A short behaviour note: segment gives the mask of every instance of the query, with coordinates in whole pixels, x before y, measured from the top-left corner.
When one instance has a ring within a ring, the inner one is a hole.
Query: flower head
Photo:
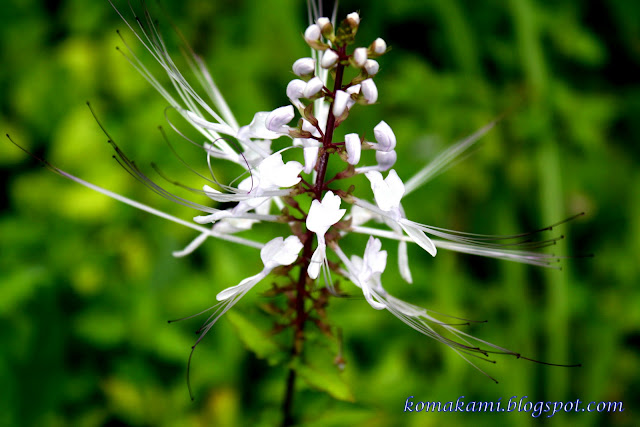
[[[186,256],[211,237],[259,249],[263,267],[259,272],[218,293],[214,312],[201,329],[199,341],[221,316],[269,274],[280,275],[288,281],[297,267],[298,279],[281,287],[273,284],[277,294],[287,294],[285,315],[296,314],[286,321],[295,328],[294,356],[304,340],[304,324],[313,314],[309,304],[319,313],[313,321],[324,331],[331,331],[324,323],[324,298],[309,297],[318,290],[310,286],[307,279],[317,279],[322,269],[327,287],[332,291],[331,274],[342,275],[363,291],[364,298],[375,309],[388,311],[414,329],[450,346],[462,355],[478,353],[485,356],[491,351],[515,353],[477,339],[433,317],[427,310],[395,298],[382,287],[382,276],[387,264],[387,253],[378,237],[398,241],[398,262],[401,275],[408,282],[413,281],[408,264],[407,243],[415,243],[434,257],[440,249],[549,267],[558,258],[531,250],[537,246],[521,236],[491,236],[455,231],[423,224],[407,219],[401,200],[448,166],[494,126],[493,122],[446,150],[404,183],[393,168],[397,160],[396,137],[391,127],[383,120],[373,128],[376,143],[367,141],[356,132],[346,134],[342,143],[334,141],[334,129],[349,117],[352,108],[360,108],[378,101],[378,90],[375,82],[380,66],[375,59],[387,52],[386,42],[379,37],[367,47],[352,47],[361,21],[358,12],[351,13],[340,24],[310,12],[314,20],[304,31],[304,39],[312,49],[311,55],[294,61],[292,70],[299,77],[289,82],[285,92],[291,104],[268,111],[258,111],[248,125],[239,125],[203,63],[197,56],[193,58],[193,67],[211,102],[205,102],[176,67],[155,29],[130,27],[160,63],[177,95],[161,85],[133,54],[132,62],[167,101],[203,138],[202,148],[211,177],[195,172],[203,182],[195,187],[179,186],[208,197],[213,202],[234,204],[223,208],[197,202],[170,192],[146,176],[109,137],[119,161],[127,171],[157,193],[170,200],[198,211],[192,222],[183,220],[86,182],[44,162],[57,173],[125,203],[198,231],[199,235],[175,256]],[[266,223],[290,228],[289,237],[277,237],[263,243],[235,235]],[[346,256],[337,243],[351,233],[370,235],[362,256]],[[362,190],[375,204],[356,196],[359,189],[334,183],[364,173],[372,191]],[[229,161],[238,171],[237,178],[228,183],[219,182],[214,173],[217,161]],[[346,160],[345,169],[332,177],[327,175],[330,158],[334,153]],[[282,137],[292,144],[276,152],[272,152],[272,141]],[[304,160],[304,165],[296,160],[284,161],[281,153],[285,151]],[[335,263],[327,260],[327,248],[332,250],[341,262]],[[375,151],[375,165],[367,164],[367,150]],[[348,209],[341,208],[342,201],[352,206],[347,221],[341,221]],[[475,341],[491,349],[483,350],[468,342]],[[312,200],[307,212],[303,200]],[[300,116],[295,125],[291,126],[297,112]],[[556,240],[539,242],[540,247]],[[313,248],[314,234],[318,245]],[[375,221],[373,228],[365,225]],[[356,69],[345,73],[349,66]]]
[[[326,257],[326,250],[325,235],[331,226],[337,223],[346,213],[346,209],[340,209],[341,198],[329,190],[323,198],[322,201],[314,200],[309,210],[306,222],[307,229],[313,232],[317,235],[318,243],[318,247],[314,253],[308,268],[309,277],[313,279],[317,278],[321,267],[325,261]]]

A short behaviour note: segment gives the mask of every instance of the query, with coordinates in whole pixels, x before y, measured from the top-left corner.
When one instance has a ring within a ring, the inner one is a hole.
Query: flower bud
[[[350,99],[350,95],[342,90],[338,90],[336,93],[333,105],[333,113],[335,117],[341,117],[344,112],[347,106],[348,100]]]
[[[320,27],[321,31],[326,25],[331,25],[331,24],[330,20],[326,17],[321,17],[317,19],[316,24]]]
[[[397,155],[395,151],[391,151],[387,152],[383,151],[376,151],[376,161],[378,162],[379,170],[383,171],[387,171],[393,167],[397,159]]]
[[[294,73],[299,76],[305,76],[312,75],[315,71],[315,60],[307,57],[308,58],[301,58],[294,62],[292,68]]]
[[[360,22],[360,17],[358,13],[357,12],[353,12],[349,14],[348,14],[346,19],[348,23],[352,28],[354,27],[358,27]]]
[[[352,95],[356,94],[356,95],[360,93],[361,86],[362,85],[358,84],[347,88],[346,93],[350,95],[347,101],[347,109],[350,110],[355,103],[356,102],[353,98]]]
[[[329,39],[333,32],[333,26],[328,18],[324,17],[321,17],[317,19],[316,23],[320,29],[323,36]]]
[[[314,77],[308,82],[307,83],[304,89],[303,93],[305,98],[310,98],[317,94],[317,93],[321,91],[324,85],[322,81],[319,77]]]
[[[282,133],[288,133],[289,129],[287,125],[294,117],[294,111],[292,105],[287,105],[276,109],[269,113],[265,121],[265,125],[267,129],[273,132]]]
[[[316,164],[318,159],[319,147],[315,146],[308,146],[303,148],[303,154],[305,165],[303,169],[305,173],[310,174],[313,170]]]
[[[321,30],[319,26],[314,24],[311,24],[305,31],[304,36],[305,40],[309,43],[319,41],[320,39],[321,34]]]
[[[386,42],[381,38],[377,38],[370,46],[370,50],[378,56],[383,54],[386,52],[387,48]]]
[[[304,108],[304,105],[298,100],[304,96],[304,90],[307,84],[308,83],[298,79],[296,79],[289,82],[287,86],[286,91],[287,96],[291,101],[297,108]]]
[[[322,56],[321,63],[321,67],[328,69],[334,66],[337,62],[339,58],[338,54],[333,50],[329,49],[327,49]]]
[[[370,78],[365,80],[361,84],[361,92],[364,98],[368,104],[372,104],[376,102],[378,97],[378,91],[373,79]]]
[[[361,140],[357,133],[353,133],[345,135],[345,146],[348,157],[347,162],[352,165],[357,165],[360,159],[361,153]]]
[[[367,59],[364,65],[365,70],[369,76],[373,76],[377,74],[379,69],[379,63],[376,61],[371,59]]]
[[[395,135],[389,125],[386,122],[382,121],[374,128],[374,134],[375,138],[378,143],[377,149],[378,151],[389,152],[395,149],[396,143],[396,139]]]
[[[355,49],[353,55],[353,60],[357,67],[362,68],[365,64],[367,60],[367,49],[362,47]]]
[[[309,132],[313,134],[313,136],[320,136],[315,126],[307,120],[303,120],[302,125],[302,130]]]

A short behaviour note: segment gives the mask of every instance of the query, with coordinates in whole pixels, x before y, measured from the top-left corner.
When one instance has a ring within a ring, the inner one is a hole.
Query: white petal
[[[362,288],[363,294],[368,303],[375,309],[378,310],[382,310],[388,308],[385,304],[375,301],[368,286],[363,286]]]
[[[316,20],[316,24],[322,29],[327,25],[331,25],[331,21],[326,17],[321,17]]]
[[[389,152],[381,151],[376,151],[376,160],[378,164],[380,170],[385,171],[391,169],[395,164],[397,160],[397,154],[394,150]]]
[[[247,140],[251,138],[256,138],[272,140],[281,136],[281,134],[270,131],[266,126],[266,121],[271,112],[257,112],[249,125],[243,127],[239,129],[237,136],[241,141]]]
[[[308,82],[307,82],[303,92],[303,98],[310,98],[315,95],[322,90],[324,84],[322,80],[318,77],[314,77]]]
[[[385,121],[381,121],[379,124],[374,127],[374,134],[375,138],[378,143],[377,150],[382,151],[388,152],[394,150],[396,145],[396,138],[394,133],[390,127]]]
[[[319,147],[308,146],[303,149],[303,154],[305,163],[304,170],[305,173],[310,174],[314,169],[317,162],[318,158]]]
[[[272,269],[278,266],[289,265],[296,261],[299,253],[303,246],[298,237],[296,236],[289,236],[286,240],[281,237],[274,238],[263,247],[260,253],[262,261],[266,269]]]
[[[307,58],[301,58],[295,61],[292,67],[294,73],[299,76],[305,76],[313,74],[315,70],[315,60],[312,58],[305,57]]]
[[[385,180],[391,194],[393,194],[397,197],[398,205],[403,196],[405,191],[403,182],[399,177],[397,173],[394,169],[391,169],[388,174],[387,178]]]
[[[214,230],[220,233],[225,234],[231,234],[236,233],[242,231],[251,229],[253,224],[260,221],[244,218],[224,218],[214,224]],[[268,215],[268,212],[263,213]],[[265,202],[264,205],[268,205]]]
[[[298,161],[290,161],[284,164],[281,153],[275,153],[264,159],[257,167],[259,174],[259,188],[266,190],[278,188],[288,188],[300,182],[299,175],[303,167]]]
[[[298,79],[296,79],[289,82],[287,86],[286,91],[287,96],[291,101],[297,108],[304,108],[304,105],[298,100],[304,97],[304,90],[307,84],[308,83]]]
[[[373,76],[377,74],[379,69],[379,64],[376,60],[369,59],[365,62],[364,66],[365,70],[366,71],[368,75]]]
[[[382,176],[380,172],[376,171],[370,171],[365,174],[371,183],[371,186],[377,206],[382,210],[386,212],[399,210],[400,202],[404,193],[404,188],[402,182],[395,171],[391,170],[386,179],[382,181]]]
[[[326,256],[326,245],[322,242],[319,241],[318,246],[314,252],[311,259],[308,267],[307,272],[310,278],[315,279],[319,276],[320,269]]]
[[[339,221],[344,215],[346,211],[345,209],[339,209],[341,200],[339,196],[334,195],[333,192],[329,191],[324,195],[322,202],[313,199],[307,218],[306,223],[307,228],[320,236],[324,236],[330,227]]]
[[[360,160],[361,154],[361,141],[359,135],[355,133],[345,135],[345,147],[348,155],[347,162],[352,165],[357,165]]]
[[[403,229],[411,239],[430,254],[435,257],[437,253],[437,250],[434,244],[428,236],[421,230],[416,229],[410,226],[404,225],[402,219],[399,223]]]
[[[320,38],[321,34],[321,30],[319,26],[314,24],[311,24],[305,31],[304,36],[305,40],[310,41],[318,41]]]
[[[380,240],[371,236],[370,237],[366,246],[363,259],[365,263],[372,273],[378,274],[383,273],[386,267],[387,257],[387,251],[381,249],[382,245]]]
[[[400,241],[398,248],[398,264],[400,272],[402,278],[409,283],[413,283],[412,278],[411,272],[409,266],[407,248],[407,243],[404,241]]]
[[[330,49],[328,49],[323,53],[320,64],[322,68],[328,69],[334,66],[337,62],[339,58],[338,54],[334,51]]]
[[[186,256],[190,254],[195,251],[198,247],[202,245],[210,235],[209,233],[201,233],[191,242],[182,250],[172,252],[172,256],[177,258]]]
[[[358,13],[357,12],[353,12],[349,14],[348,14],[346,19],[353,22],[356,26],[359,25],[360,21],[360,17]]]
[[[354,61],[358,67],[363,67],[365,64],[367,60],[367,49],[363,47],[359,47],[361,48],[357,48],[354,50],[353,57]]]
[[[350,95],[348,99],[347,100],[346,109],[350,110],[356,102],[356,101],[351,95],[356,95],[360,93],[361,85],[357,84],[346,89],[346,93]]]
[[[361,83],[361,92],[364,98],[368,104],[372,104],[376,102],[378,97],[378,91],[373,79],[370,78],[365,80]]]
[[[219,301],[227,300],[239,294],[249,290],[251,288],[265,277],[268,275],[269,271],[263,271],[257,274],[258,275],[251,276],[243,280],[237,285],[228,288],[222,291],[216,295],[216,299]]]
[[[381,55],[385,53],[387,48],[387,45],[385,41],[381,38],[377,38],[372,44],[373,50],[376,54]]]
[[[336,117],[341,117],[344,112],[347,106],[348,101],[351,96],[344,91],[340,90],[339,89],[336,93],[333,105],[333,115]]]
[[[346,89],[346,92],[351,95],[360,93],[361,85],[359,84],[355,84],[357,85],[350,86],[350,87]]]
[[[271,177],[271,181],[279,188],[288,188],[298,184],[301,180],[300,174],[304,168],[302,164],[296,161],[289,161],[275,174]]]
[[[265,125],[267,129],[273,132],[284,133],[283,127],[289,123],[294,117],[294,111],[293,106],[287,105],[276,109],[269,113],[265,121]]]

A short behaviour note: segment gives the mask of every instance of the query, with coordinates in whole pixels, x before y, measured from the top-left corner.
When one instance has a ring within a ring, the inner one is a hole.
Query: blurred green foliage
[[[511,233],[535,229],[584,210],[587,215],[557,230],[568,238],[554,249],[569,256],[595,253],[594,259],[566,259],[560,272],[442,252],[434,259],[414,247],[409,251],[415,285],[405,285],[395,267],[394,245],[386,244],[391,260],[382,280],[389,291],[418,305],[453,315],[489,321],[470,328],[473,334],[531,357],[556,363],[583,363],[583,368],[563,369],[497,356],[497,365],[480,365],[501,382],[494,384],[450,350],[416,333],[385,312],[373,311],[362,298],[332,301],[329,312],[333,325],[343,328],[346,369],[342,375],[330,364],[338,349],[310,341],[310,364],[302,368],[295,404],[300,421],[309,425],[529,425],[537,421],[528,414],[402,413],[405,400],[495,400],[527,395],[531,401],[624,401],[625,413],[560,413],[549,420],[558,425],[634,425],[640,392],[640,198],[638,194],[640,149],[640,3],[626,1],[454,0],[355,2],[341,1],[340,15],[359,9],[363,20],[357,39],[364,45],[381,35],[393,49],[381,59],[378,105],[356,109],[339,133],[371,131],[379,119],[389,122],[398,136],[398,172],[405,179],[449,145],[506,111],[506,117],[478,146],[478,150],[406,200],[408,218],[442,227],[484,233]],[[0,149],[0,425],[130,425],[189,426],[276,425],[287,371],[275,354],[289,336],[266,340],[271,319],[258,308],[267,301],[258,288],[215,326],[196,351],[191,369],[196,401],[189,401],[185,383],[186,361],[199,319],[167,325],[166,320],[195,313],[214,303],[216,293],[262,268],[256,251],[212,240],[187,259],[170,257],[193,237],[193,232],[118,203],[48,172],[5,140]],[[164,124],[165,102],[116,51],[118,28],[151,70],[160,71],[106,2],[10,0],[0,3],[0,128],[23,146],[77,176],[189,220],[195,213],[152,195],[110,160],[110,148],[84,103],[89,99],[111,134],[140,166],[155,161],[179,180],[201,186],[172,156],[155,127]],[[183,0],[152,11],[177,58],[178,40],[169,23],[173,22],[206,61],[241,125],[249,122],[255,111],[267,111],[286,103],[285,90],[293,60],[309,54],[300,36],[307,23],[303,1],[285,0],[227,2]],[[207,170],[199,151],[177,144],[187,162]],[[352,238],[343,243],[350,253],[362,253],[365,239]],[[263,242],[275,235],[268,225],[250,233]],[[222,179],[233,178],[234,169],[221,169]]]

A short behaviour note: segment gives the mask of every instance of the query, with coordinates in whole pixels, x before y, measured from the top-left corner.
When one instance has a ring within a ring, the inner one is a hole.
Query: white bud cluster
[[[381,38],[377,38],[367,47],[355,47],[350,55],[347,51],[347,46],[353,43],[355,35],[361,22],[360,13],[352,12],[343,20],[337,32],[329,18],[321,17],[305,31],[304,37],[307,42],[317,53],[313,58],[302,58],[293,63],[293,71],[302,80],[292,80],[287,88],[287,95],[304,117],[308,118],[305,104],[300,99],[316,100],[326,96],[332,100],[330,112],[338,123],[346,119],[352,107],[357,103],[364,105],[376,104],[378,97],[378,89],[373,78],[379,73],[380,65],[375,59],[387,52],[387,43]],[[357,173],[373,170],[378,171],[386,171],[393,167],[397,158],[395,150],[396,140],[394,133],[386,122],[382,121],[374,128],[375,142],[365,142],[357,133],[351,133],[345,136],[344,147],[341,152],[342,157],[349,165],[358,166],[362,157],[360,152],[364,149],[374,149],[376,165],[355,168]],[[312,158],[318,151],[318,136],[315,128],[304,118],[294,141],[305,148],[305,172],[309,171],[316,165]],[[349,66],[358,69],[360,74],[350,82],[335,88],[333,92],[328,87],[328,82],[323,80],[329,70]],[[312,133],[313,137],[305,140],[299,136],[307,137]],[[321,122],[326,123],[326,118]]]

